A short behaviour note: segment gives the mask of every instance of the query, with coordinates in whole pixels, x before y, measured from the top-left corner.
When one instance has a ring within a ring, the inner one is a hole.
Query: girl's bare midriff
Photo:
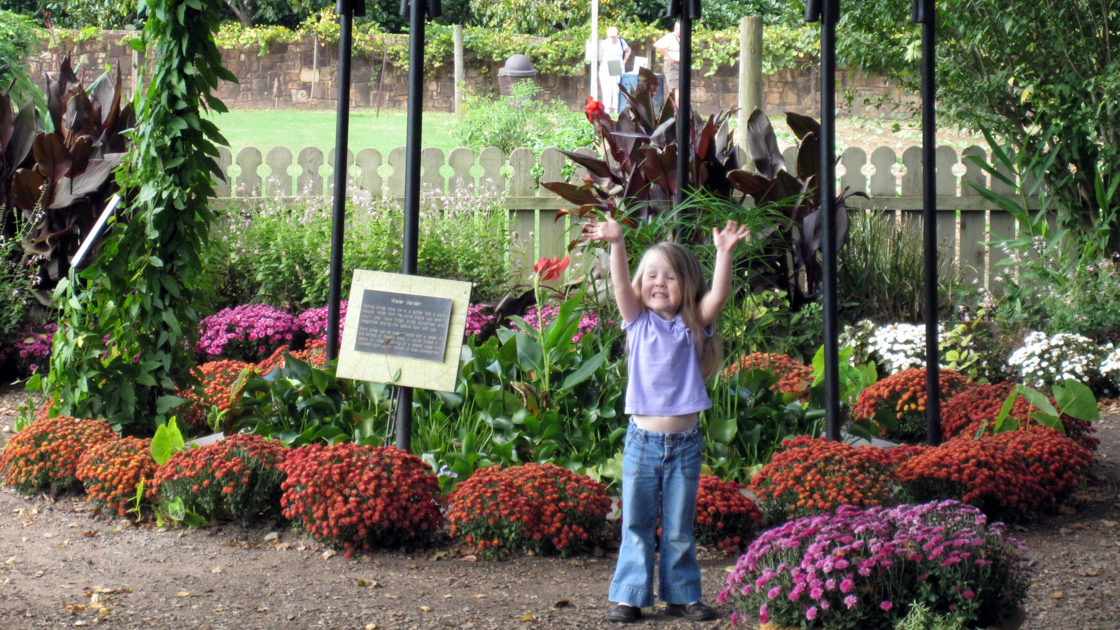
[[[633,415],[632,418],[636,426],[642,430],[660,433],[676,433],[690,430],[698,424],[698,413],[668,416]]]

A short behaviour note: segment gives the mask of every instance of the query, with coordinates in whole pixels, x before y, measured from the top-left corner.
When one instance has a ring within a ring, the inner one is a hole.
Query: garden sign
[[[454,391],[472,284],[465,282],[355,269],[349,300],[348,314],[342,336],[337,373],[339,377],[441,391]]]

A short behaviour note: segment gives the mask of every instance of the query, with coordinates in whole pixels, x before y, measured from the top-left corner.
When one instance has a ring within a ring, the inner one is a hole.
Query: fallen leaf
[[[177,593],[177,596],[181,598],[190,597],[196,597],[199,595],[184,591],[181,591]]]
[[[443,596],[445,599],[449,599],[455,597],[451,594],[447,594]]]
[[[18,560],[14,557],[12,557],[7,560],[6,560],[4,564],[9,565],[15,564]]]
[[[75,604],[73,605],[69,605],[64,607],[66,611],[73,615],[81,611],[87,611],[87,606],[79,604]]]
[[[1089,577],[1095,577],[1099,575],[1099,570],[1095,568],[1087,568],[1083,571],[1083,575]]]
[[[528,621],[532,621],[534,619],[532,614],[527,614],[521,618],[520,621],[524,622]]]
[[[385,593],[385,597],[391,599],[398,599],[400,595],[386,594]]]
[[[419,568],[418,567],[418,566],[414,564],[408,564],[410,565],[405,565],[405,568],[414,570]]]
[[[332,596],[333,601],[334,600],[339,600],[343,598],[340,596]]]
[[[322,558],[326,560],[331,558],[337,555],[336,551],[332,549],[328,549],[322,553]]]
[[[478,558],[474,555],[467,555],[460,558],[460,561],[465,562],[476,562]]]
[[[1050,597],[1053,599],[1060,599],[1064,597],[1064,593],[1062,591],[1059,591],[1052,593]]]
[[[211,573],[218,574],[222,573],[222,571],[223,571],[221,567],[213,567],[215,568],[211,569]]]
[[[266,608],[268,607],[262,606],[255,609],[260,613],[266,612],[270,609]]]
[[[552,607],[559,608],[570,607],[570,601],[566,599],[562,599],[554,603]]]
[[[98,535],[98,532],[94,530],[88,530],[83,532],[82,531],[82,536],[85,537],[90,538],[94,537]]]
[[[59,588],[68,589],[72,589],[75,587],[68,585],[59,585]]]
[[[365,626],[365,630],[377,630],[378,626],[376,624],[370,623],[372,624],[368,624]]]
[[[430,560],[437,561],[447,556],[449,552],[445,551],[436,551]]]
[[[1102,525],[1107,528],[1113,528],[1120,524],[1116,521],[1104,520],[1102,520]]]
[[[419,608],[421,611],[426,613],[431,612],[432,608],[428,606],[421,605]]]
[[[582,566],[584,565],[583,561],[574,559],[570,561],[570,564],[574,566]]]
[[[85,626],[86,624],[86,622],[82,621],[77,621],[72,625],[75,626]]]

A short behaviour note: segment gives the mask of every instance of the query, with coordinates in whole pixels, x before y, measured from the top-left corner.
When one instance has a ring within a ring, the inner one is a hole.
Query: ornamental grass
[[[923,441],[927,432],[925,415],[926,405],[926,368],[907,369],[877,382],[863,390],[853,410],[853,419],[858,420],[870,420],[877,423],[883,435],[892,440],[907,442]],[[942,368],[939,373],[941,400],[948,400],[969,386],[965,376],[955,371]],[[885,414],[893,415],[894,427],[884,426]]]
[[[180,426],[186,435],[195,436],[210,432],[208,419],[211,409],[226,411],[230,408],[230,401],[236,394],[231,390],[246,368],[253,369],[253,364],[232,360],[225,360],[205,363],[191,370],[199,381],[199,386],[186,390],[180,389],[175,394],[185,400],[180,417]]]
[[[742,493],[743,485],[734,481],[724,481],[715,476],[701,475],[700,479],[694,525],[694,536],[697,544],[716,548],[728,554],[737,554],[760,532],[763,525],[763,515],[755,503]]]
[[[80,486],[80,482],[76,475],[79,459],[88,448],[117,439],[117,435],[105,420],[80,420],[70,417],[61,416],[35,421],[11,438],[0,455],[0,472],[6,484],[28,495],[49,487],[52,493]]]
[[[1024,603],[1031,579],[1021,543],[1007,536],[1001,523],[989,524],[986,516],[975,508],[952,500],[889,509],[877,507],[864,510],[844,505],[834,514],[823,514],[787,522],[762,534],[738,561],[717,601],[730,604],[736,609],[731,618],[732,626],[754,627],[771,622],[781,627],[891,629],[907,615],[910,602],[925,602],[934,613],[956,617],[968,628],[999,626]]]
[[[914,502],[945,499],[953,499],[976,506],[988,514],[996,517],[1018,519],[1030,514],[1043,505],[1046,494],[1039,481],[1017,451],[1009,450],[1005,444],[986,437],[979,440],[965,439],[954,439],[926,451],[901,463],[896,473],[903,497]]]
[[[1055,505],[1077,488],[1092,464],[1094,457],[1091,451],[1051,428],[1037,425],[1025,430],[1018,430],[1000,433],[993,436],[982,438],[1017,455],[1045,493],[1043,497],[1043,505]]]
[[[430,467],[417,457],[394,447],[374,447],[351,444],[322,445],[315,444],[291,450],[280,469],[288,475],[280,502],[284,517],[290,519],[297,530],[307,532],[320,542],[344,550],[347,559],[358,549],[367,550],[375,547],[427,543],[442,524],[438,482]]]
[[[149,497],[164,507],[180,499],[183,508],[206,518],[231,519],[246,519],[274,516],[279,508],[282,482],[285,476],[280,467],[287,450],[280,442],[253,435],[236,434],[204,447],[177,452],[156,471]]]
[[[996,420],[1006,399],[1016,389],[1016,384],[1011,382],[979,385],[959,393],[945,404],[942,411],[942,429],[945,440],[956,437],[973,438],[986,421],[986,433],[991,434]],[[1083,447],[1095,452],[1101,441],[1091,435],[1096,429],[1088,422],[1062,413],[1060,419],[1068,437]],[[1024,429],[1030,426],[1033,407],[1024,397],[1018,395],[1006,419],[1015,421]],[[1050,403],[1056,406],[1056,401],[1052,396],[1048,396]]]
[[[452,536],[474,546],[479,557],[488,560],[499,559],[509,552],[558,553],[564,557],[584,551],[599,541],[607,531],[607,516],[611,503],[605,485],[555,465],[531,463],[507,468],[492,467],[479,470],[470,478],[458,484],[448,499],[448,518]]]
[[[841,505],[868,507],[890,502],[893,498],[892,467],[897,463],[889,450],[872,447],[857,447],[841,442],[831,442],[824,438],[814,439],[807,436],[799,436],[784,443],[784,450],[775,454],[770,461],[752,479],[749,487],[768,522],[772,523],[784,521],[790,518],[832,510]]]
[[[91,446],[80,458],[75,476],[83,482],[88,496],[95,505],[114,510],[122,517],[126,515],[129,505],[135,498],[141,483],[146,487],[150,486],[158,467],[150,452],[151,440],[132,437],[119,438]]]
[[[741,358],[726,368],[723,373],[726,377],[732,376],[741,370],[764,370],[772,373],[779,377],[779,381],[773,386],[777,391],[795,396],[799,398],[807,398],[811,386],[813,382],[813,368],[803,364],[784,354],[773,354],[756,352]]]

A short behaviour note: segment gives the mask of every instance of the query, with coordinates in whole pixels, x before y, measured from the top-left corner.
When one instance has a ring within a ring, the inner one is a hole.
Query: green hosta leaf
[[[151,442],[150,448],[152,456],[156,463],[162,466],[175,453],[185,449],[185,443],[177,425],[175,418],[171,418],[167,424],[158,427]]]
[[[1096,400],[1090,388],[1079,382],[1072,380],[1066,380],[1063,385],[1055,385],[1052,390],[1059,409],[1062,413],[1067,414],[1075,418],[1089,422],[1100,422],[1100,414]]]
[[[1000,433],[1009,430],[1004,427],[1007,418],[1012,409],[1015,402],[1019,395],[1017,391],[1013,390],[1006,398],[1002,405],[1001,409],[994,422],[993,433]],[[1018,428],[1018,422],[1014,421],[1015,428]],[[978,433],[979,437],[983,433]],[[988,423],[985,420],[985,425]]]
[[[1016,391],[1026,399],[1029,404],[1037,410],[1043,413],[1057,417],[1059,413],[1050,402],[1046,395],[1033,388],[1021,384],[1016,386]]]
[[[1033,417],[1040,424],[1058,431],[1064,435],[1066,434],[1065,428],[1058,416],[1045,413],[1036,412]]]
[[[730,444],[735,437],[737,429],[737,419],[734,417],[725,417],[714,419],[709,423],[708,430],[708,438],[724,444]]]

